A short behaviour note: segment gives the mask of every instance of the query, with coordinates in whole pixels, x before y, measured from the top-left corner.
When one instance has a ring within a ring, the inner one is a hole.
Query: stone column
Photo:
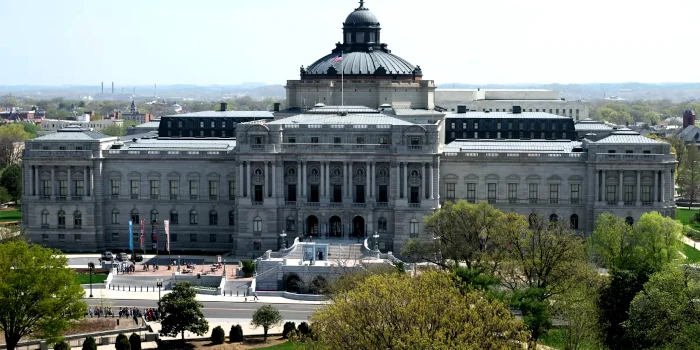
[[[87,172],[88,168],[86,166],[84,170],[83,168],[83,186],[84,196],[89,198],[90,194],[88,191],[87,174]],[[110,187],[109,193],[111,196],[111,189]]]
[[[618,193],[619,198],[618,199],[618,205],[620,206],[624,206],[624,200],[623,183],[623,179],[624,175],[623,170],[619,170],[618,180],[619,184]]]
[[[69,165],[67,168],[67,184],[68,188],[67,197],[71,198],[73,194],[71,176],[71,168]]]
[[[239,197],[239,198],[243,198],[245,197],[244,184],[245,175],[244,168],[244,162],[239,162],[240,178],[238,185]]]
[[[90,195],[93,196],[95,192],[94,193],[95,189],[94,185],[95,179],[94,172],[94,168],[89,168],[88,171],[89,169],[90,191]]]
[[[430,184],[429,191],[430,199],[434,199],[434,170],[432,162],[430,164],[429,162]]]
[[[301,193],[302,185],[301,181],[302,177],[301,162],[299,161],[297,161],[297,201],[299,201],[301,197]]]
[[[601,199],[601,186],[600,179],[601,175],[599,170],[596,170],[595,174],[596,178],[596,190],[595,194],[596,198],[596,201],[600,201]]]
[[[408,188],[409,190],[408,183],[408,164],[406,161],[404,164],[403,162],[404,174],[404,182],[402,187],[404,192],[404,198],[407,199],[408,199]]]
[[[376,197],[376,188],[375,184],[376,180],[376,163],[370,163],[372,173],[370,178],[371,182],[370,186],[370,194],[372,198]]]
[[[34,170],[33,166],[27,166],[27,169],[29,169],[29,186],[24,185],[25,190],[25,194],[30,195],[28,196],[33,196],[34,190]],[[25,169],[24,173],[26,174],[27,172]]]
[[[307,186],[307,180],[308,182],[307,175],[307,162],[303,161],[305,162],[302,162],[302,197],[306,198]]]
[[[666,170],[662,170],[661,175],[661,182],[660,201],[661,203],[665,203],[665,195],[666,185],[665,187]]]
[[[636,189],[636,206],[641,206],[641,171],[639,170],[637,170]]]
[[[427,198],[427,192],[426,179],[427,181],[426,174],[426,164],[422,163],[421,164],[422,175],[421,179],[422,195],[423,193],[422,198],[423,199]]]
[[[271,168],[272,182],[271,187],[272,197],[275,198],[276,198],[276,161],[272,161],[274,162],[271,162]]]
[[[344,162],[343,165],[343,195],[344,197],[348,197],[348,191],[349,193],[348,184],[348,180],[347,180],[349,176],[348,169],[348,162]]]
[[[40,195],[40,166],[36,166],[34,167],[34,171],[35,177],[34,175],[35,189],[35,194],[33,194],[37,196]]]
[[[653,199],[654,203],[658,202],[659,200],[659,195],[658,197],[659,192],[658,187],[658,171],[654,171],[654,180],[653,195]]]
[[[602,202],[607,202],[606,177],[606,170],[602,170]]]
[[[55,200],[54,196],[56,192],[55,187],[55,167],[52,166],[51,169],[51,200]]]
[[[370,182],[370,170],[371,164],[370,162],[366,162],[365,176],[366,176],[365,201],[366,202],[368,201],[371,195],[370,192],[371,185]]]
[[[331,169],[330,168],[331,163],[329,161],[326,165],[326,181],[325,179],[326,187],[326,197],[330,198],[331,196],[330,176]]]
[[[252,201],[253,196],[250,194],[251,188],[250,184],[251,180],[251,176],[250,172],[251,164],[250,162],[246,162],[246,166],[245,191],[246,197],[250,197]]]
[[[269,188],[268,189],[269,183],[269,167],[269,163],[265,160],[263,169],[264,177],[263,198],[268,197],[271,192]]]

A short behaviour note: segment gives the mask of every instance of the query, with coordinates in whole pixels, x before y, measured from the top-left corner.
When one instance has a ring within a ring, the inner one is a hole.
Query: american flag
[[[332,63],[336,63],[341,61],[343,60],[342,53],[343,52],[339,53],[339,55],[332,60]]]

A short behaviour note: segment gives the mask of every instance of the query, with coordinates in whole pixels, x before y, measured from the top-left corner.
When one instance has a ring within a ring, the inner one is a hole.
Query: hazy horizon
[[[247,81],[283,85],[287,79],[297,79],[300,65],[307,66],[328,53],[342,37],[342,21],[359,3],[348,0],[335,1],[307,0],[301,1],[259,0],[252,2],[213,0],[202,1],[168,0],[101,2],[79,0],[63,3],[46,0],[26,0],[22,2],[1,2],[0,9],[5,27],[14,29],[0,44],[0,86],[98,86],[104,81],[106,90],[114,83],[118,87],[165,85],[237,85]],[[700,3],[677,0],[665,1],[663,7],[626,0],[611,2],[596,0],[577,3],[548,0],[517,1],[459,2],[451,0],[417,1],[368,0],[365,5],[378,17],[382,27],[382,39],[393,53],[422,68],[425,77],[446,88],[451,84],[496,85],[678,83],[700,83],[700,71],[692,69],[698,49],[693,46],[697,31],[694,21],[677,15],[697,13]]]

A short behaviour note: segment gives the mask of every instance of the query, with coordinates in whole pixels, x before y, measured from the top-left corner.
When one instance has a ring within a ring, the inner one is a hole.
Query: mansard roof
[[[445,145],[444,152],[543,152],[552,153],[556,152],[567,153],[571,153],[574,148],[580,148],[582,143],[578,141],[558,140],[466,140],[458,140]]]

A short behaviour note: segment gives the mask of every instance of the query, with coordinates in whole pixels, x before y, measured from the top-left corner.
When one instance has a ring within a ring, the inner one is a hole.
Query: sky
[[[117,86],[186,84],[207,85],[225,85],[253,82],[284,84],[287,79],[299,79],[299,67],[309,65],[332,50],[335,43],[342,40],[342,22],[359,3],[353,0],[19,0],[0,0],[0,15],[4,28],[0,46],[0,85],[108,85],[113,81]],[[700,25],[696,17],[700,10],[700,1],[690,0],[527,0],[367,0],[365,5],[378,17],[382,27],[382,39],[393,53],[422,68],[425,78],[437,83],[498,84],[536,83],[700,82],[700,72],[698,68]]]

